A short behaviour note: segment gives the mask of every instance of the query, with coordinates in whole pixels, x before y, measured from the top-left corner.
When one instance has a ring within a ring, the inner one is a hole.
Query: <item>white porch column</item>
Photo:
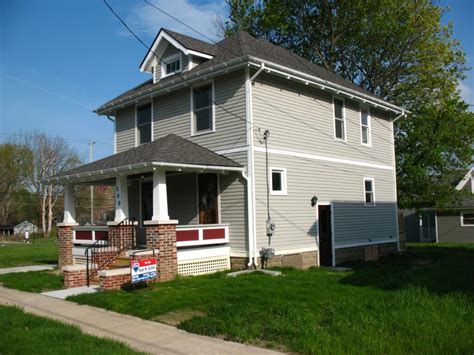
[[[75,200],[74,185],[70,184],[66,184],[64,187],[64,215],[63,224],[76,224],[75,217],[76,217],[75,206]]]
[[[115,199],[115,222],[120,222],[129,217],[128,200],[128,191],[127,176],[116,176]]]
[[[153,171],[153,212],[152,221],[164,221],[169,220],[168,210],[167,195],[166,174],[165,170],[161,169],[157,169]]]

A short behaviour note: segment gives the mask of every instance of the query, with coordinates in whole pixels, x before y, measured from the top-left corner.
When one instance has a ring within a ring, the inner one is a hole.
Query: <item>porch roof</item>
[[[151,170],[155,167],[167,167],[175,169],[217,170],[228,171],[242,171],[243,167],[238,163],[224,156],[218,154],[193,142],[173,134],[168,134],[167,136],[139,146],[78,167],[44,179],[45,183],[73,181],[83,182],[112,177],[127,171],[131,174],[142,171]]]

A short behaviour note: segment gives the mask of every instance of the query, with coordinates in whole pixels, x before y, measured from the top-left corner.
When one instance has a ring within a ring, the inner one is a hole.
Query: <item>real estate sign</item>
[[[148,259],[135,260],[131,261],[131,283],[143,282],[148,280],[152,280],[156,279],[157,273],[157,263],[156,258],[146,258]]]

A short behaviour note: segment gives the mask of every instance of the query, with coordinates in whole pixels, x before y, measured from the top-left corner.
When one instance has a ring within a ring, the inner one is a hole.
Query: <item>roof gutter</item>
[[[288,79],[293,79],[301,81],[306,85],[312,84],[326,91],[331,91],[334,93],[344,95],[352,99],[358,99],[364,103],[370,104],[375,107],[380,107],[396,113],[409,112],[398,106],[388,103],[381,99],[374,98],[354,90],[346,88],[342,86],[326,80],[283,66],[255,57],[250,56],[249,60],[261,63],[257,63],[250,62],[250,65],[260,68],[262,63],[265,64],[265,72],[279,74],[286,77]]]
[[[40,183],[50,183],[73,182],[73,181],[82,182],[81,180],[87,178],[94,178],[90,180],[95,180],[98,178],[103,178],[105,179],[113,177],[121,173],[128,172],[136,173],[153,170],[157,167],[168,167],[179,171],[181,169],[187,169],[199,171],[226,171],[241,172],[245,169],[242,167],[236,167],[220,166],[204,165],[186,164],[162,162],[143,162],[145,163],[140,163],[121,166],[116,168],[111,168],[76,174],[70,174],[59,177],[53,177],[42,179]]]

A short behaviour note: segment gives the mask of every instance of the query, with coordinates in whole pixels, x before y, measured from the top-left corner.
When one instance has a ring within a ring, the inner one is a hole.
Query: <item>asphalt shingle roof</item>
[[[93,172],[136,164],[157,162],[181,164],[200,165],[226,167],[241,167],[241,165],[234,161],[188,140],[180,137],[174,134],[169,134],[164,137],[132,149],[127,150],[96,161],[91,163],[80,166],[49,178],[63,177],[68,175],[72,175]]]
[[[187,48],[213,55],[214,57],[186,72],[186,74],[191,74],[210,67],[227,62],[233,59],[247,57],[251,56],[293,69],[319,78],[375,98],[380,99],[380,98],[368,92],[361,87],[354,84],[338,75],[295,54],[289,50],[274,44],[266,40],[257,38],[243,31],[238,32],[214,45],[197,39],[168,30],[162,29]],[[175,75],[161,79],[158,83],[153,84],[153,80],[148,80],[134,88],[127,91],[106,103],[102,107],[106,105],[113,104],[128,97],[166,83],[176,79]]]

